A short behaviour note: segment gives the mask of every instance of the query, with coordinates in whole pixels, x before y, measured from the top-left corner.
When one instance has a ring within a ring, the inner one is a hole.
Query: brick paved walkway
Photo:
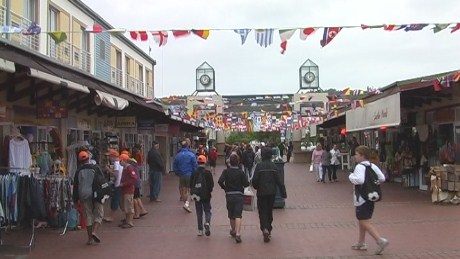
[[[11,258],[113,258],[264,258],[460,258],[460,226],[459,207],[452,205],[433,205],[430,201],[430,193],[404,188],[400,184],[388,183],[383,186],[384,200],[377,204],[374,216],[374,223],[380,233],[389,239],[390,245],[381,256],[374,256],[375,244],[368,236],[369,252],[352,251],[349,246],[357,240],[358,230],[352,203],[352,186],[347,180],[347,173],[340,171],[339,182],[323,184],[315,182],[313,175],[306,172],[306,164],[287,163],[285,167],[285,179],[288,195],[285,209],[275,209],[273,237],[271,243],[264,243],[259,229],[257,212],[243,212],[242,243],[237,245],[228,235],[229,227],[225,206],[223,191],[217,186],[213,192],[212,207],[213,216],[210,237],[196,237],[196,218],[195,213],[188,214],[181,208],[182,204],[178,201],[177,178],[173,175],[165,176],[161,197],[162,203],[146,203],[149,214],[143,218],[135,221],[136,226],[131,229],[119,229],[116,223],[104,224],[100,234],[102,244],[95,246],[85,246],[85,231],[71,231],[63,236],[59,236],[60,230],[38,229],[35,248],[28,254],[26,249],[16,250],[0,247],[0,257]],[[6,242],[23,237],[22,242],[26,243],[26,236],[18,232],[5,237]],[[222,171],[223,167],[218,167],[217,173]]]

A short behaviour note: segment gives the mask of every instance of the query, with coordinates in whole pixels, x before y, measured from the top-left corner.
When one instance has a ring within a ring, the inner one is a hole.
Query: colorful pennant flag
[[[152,36],[155,42],[161,47],[161,46],[165,46],[167,42],[168,38],[168,32],[166,31],[153,31],[152,34]]]
[[[12,26],[6,26],[6,25],[2,27],[2,31],[0,32],[5,33],[21,33],[22,31],[22,29],[18,27]]]
[[[92,26],[92,30],[91,28],[86,28],[85,31],[91,33],[101,33],[103,31],[103,27],[100,25],[95,24]]]
[[[451,32],[452,33],[460,29],[460,23],[458,23],[453,27],[450,28],[452,29]]]
[[[450,24],[434,24],[435,27],[432,28],[434,33],[440,32],[441,31],[447,28]]]
[[[192,30],[192,34],[193,33],[198,36],[206,40],[209,36],[210,32],[209,30]]]
[[[48,33],[50,37],[54,40],[56,44],[58,44],[65,41],[67,38],[67,36],[65,32],[52,32]]]
[[[399,30],[403,29],[407,27],[407,25],[384,25],[384,30],[388,31],[392,31]]]
[[[148,35],[146,31],[131,31],[129,32],[132,39],[135,40],[147,41],[148,39]]]
[[[404,30],[407,32],[408,31],[419,31],[426,27],[427,26],[429,25],[427,24],[412,24],[408,25]]]
[[[345,88],[343,91],[342,89],[342,94],[345,95],[350,95],[351,90],[350,92],[350,87]]]
[[[263,47],[267,47],[272,44],[273,40],[274,29],[256,29],[255,31],[255,35],[256,41],[259,45]]]
[[[308,36],[312,35],[317,29],[318,28],[309,27],[307,28],[300,29],[300,34],[299,36],[301,40],[306,40]]]
[[[441,86],[438,79],[436,79],[432,81],[433,85],[434,91],[438,92],[441,91]]]
[[[280,40],[281,38],[281,44],[280,44],[282,51],[281,49],[281,54],[284,54],[286,50],[287,46],[287,41],[292,37],[296,30],[297,29],[292,29],[288,30],[279,30]]]
[[[31,23],[31,24],[25,32],[22,33],[25,35],[36,35],[41,33],[41,27],[34,22]]]
[[[190,31],[186,30],[173,30],[172,32],[174,37],[177,38],[185,37],[190,35]]]
[[[340,31],[341,31],[342,27],[325,27],[324,29],[323,38],[320,42],[321,46],[324,47],[332,41]]]
[[[240,35],[242,44],[243,46],[245,42],[249,33],[250,33],[251,29],[235,29],[234,32]]]

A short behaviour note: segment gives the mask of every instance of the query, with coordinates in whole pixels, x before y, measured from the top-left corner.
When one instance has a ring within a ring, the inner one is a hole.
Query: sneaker
[[[366,251],[367,249],[368,248],[366,243],[361,243],[359,242],[354,244],[350,247],[354,250]]]
[[[203,236],[203,231],[202,230],[198,230],[197,236]]]
[[[229,233],[232,238],[235,238],[236,236],[236,232],[235,232],[231,230],[230,231]]]
[[[210,231],[210,224],[209,223],[205,223],[204,227],[205,229],[205,234],[206,236],[210,236],[211,232]]]
[[[185,210],[189,213],[193,212],[192,211],[188,205],[184,205],[183,208]]]
[[[381,238],[381,239],[377,241],[378,248],[377,249],[375,252],[376,255],[380,255],[383,251],[389,244],[389,241],[387,239],[383,238]]]
[[[266,229],[264,229],[263,232],[263,239],[265,243],[266,243],[270,242],[270,232]]]
[[[241,236],[237,235],[235,235],[235,239],[236,243],[241,243],[242,241]]]

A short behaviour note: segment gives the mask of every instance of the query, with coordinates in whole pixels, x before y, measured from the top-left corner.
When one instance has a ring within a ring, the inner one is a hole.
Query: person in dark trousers
[[[147,160],[149,167],[150,191],[150,201],[160,202],[159,196],[161,189],[162,175],[165,169],[163,159],[159,151],[159,143],[155,139],[152,143],[152,147],[148,153]]]
[[[250,144],[247,144],[242,154],[242,163],[244,167],[244,172],[248,175],[249,179],[252,178],[251,172],[252,174],[252,169],[254,162],[255,154]]]
[[[332,183],[331,172],[331,159],[332,157],[330,152],[329,151],[329,146],[326,145],[326,146],[323,153],[322,152],[321,159],[322,174],[321,181],[322,183],[326,183],[326,177],[325,179],[326,174],[326,172],[330,183],[331,181]]]
[[[273,219],[273,208],[277,187],[279,187],[282,198],[287,198],[286,188],[281,179],[281,176],[278,167],[271,161],[272,155],[272,150],[267,147],[263,147],[261,151],[262,162],[257,164],[252,181],[252,185],[257,191],[257,203],[260,225],[260,229],[262,232],[264,242],[269,242],[271,238],[272,225]]]
[[[204,188],[203,187],[200,182],[196,182],[200,177],[200,173],[202,178],[204,178],[206,188],[202,189],[202,194],[199,196],[194,196],[196,214],[197,218],[198,232],[198,236],[203,236],[203,213],[204,211],[205,221],[204,228],[206,236],[210,236],[211,232],[210,233],[211,214],[211,194],[213,190],[214,184],[213,176],[211,172],[205,168],[207,161],[206,156],[200,154],[197,159],[198,167],[192,174],[190,180],[190,187],[191,191],[197,184],[200,184],[200,188]]]
[[[290,161],[292,155],[293,149],[293,145],[292,141],[290,141],[287,149],[287,162],[291,162]]]
[[[229,158],[230,168],[224,169],[218,181],[220,187],[225,190],[226,196],[226,206],[231,227],[230,234],[235,239],[236,243],[241,243],[242,241],[240,232],[242,219],[244,186],[245,187],[249,186],[249,182],[247,177],[244,173],[239,167],[239,157],[236,153],[232,153]]]

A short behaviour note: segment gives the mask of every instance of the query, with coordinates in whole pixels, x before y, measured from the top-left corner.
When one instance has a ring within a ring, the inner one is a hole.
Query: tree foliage
[[[231,132],[229,136],[226,139],[226,143],[232,144],[237,143],[248,143],[254,140],[258,140],[259,142],[272,143],[279,143],[280,141],[280,132]]]

